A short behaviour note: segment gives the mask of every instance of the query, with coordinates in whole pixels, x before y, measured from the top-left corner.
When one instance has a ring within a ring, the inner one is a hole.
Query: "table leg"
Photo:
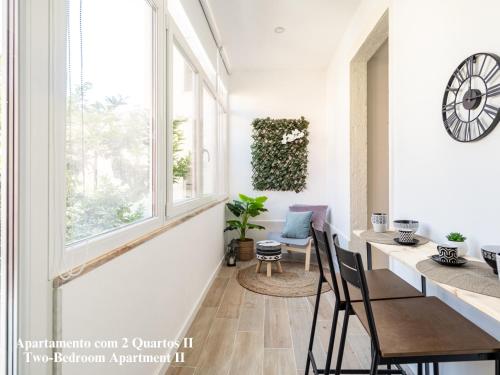
[[[267,264],[267,277],[271,277],[272,273],[271,262],[266,262]]]
[[[368,242],[366,242],[366,246],[367,260],[367,268],[368,270],[372,270],[372,251],[371,244]]]
[[[421,278],[421,291],[425,296],[426,294],[426,280],[425,276],[422,275]]]
[[[277,264],[278,272],[281,273],[283,272],[282,266],[280,261],[277,261]]]

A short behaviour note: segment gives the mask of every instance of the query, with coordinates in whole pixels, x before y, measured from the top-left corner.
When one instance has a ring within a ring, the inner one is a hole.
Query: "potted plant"
[[[465,256],[467,252],[466,237],[460,233],[458,232],[450,232],[446,237],[448,241],[448,245],[453,247],[457,247],[457,252],[459,257],[461,257]]]
[[[268,210],[263,206],[268,197],[263,196],[252,198],[242,194],[239,195],[240,200],[234,200],[233,203],[227,203],[226,205],[229,210],[237,219],[227,220],[227,226],[224,231],[230,231],[235,230],[239,231],[238,245],[239,249],[239,259],[243,261],[252,259],[254,255],[254,243],[253,239],[247,238],[247,231],[251,229],[266,229],[262,226],[248,222],[250,218],[255,217]]]

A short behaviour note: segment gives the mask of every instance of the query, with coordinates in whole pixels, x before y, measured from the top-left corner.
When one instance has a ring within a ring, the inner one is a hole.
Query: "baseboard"
[[[224,256],[220,261],[214,272],[212,274],[201,294],[197,300],[194,306],[189,315],[184,322],[175,339],[178,340],[182,340],[185,336],[187,332],[198,312],[204,300],[218,273],[222,266],[224,260]],[[170,363],[162,364],[154,374],[155,375],[164,375],[168,370]],[[172,355],[175,353],[175,349],[171,349],[164,355]]]

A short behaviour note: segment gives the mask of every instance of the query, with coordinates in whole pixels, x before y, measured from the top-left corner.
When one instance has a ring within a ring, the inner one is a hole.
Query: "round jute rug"
[[[271,278],[266,276],[266,268],[263,263],[260,273],[256,273],[256,265],[250,266],[239,271],[237,277],[240,284],[245,288],[260,294],[283,297],[303,297],[316,295],[317,287],[320,275],[318,266],[310,264],[310,271],[305,271],[304,267],[304,263],[281,261],[283,273],[278,273],[274,264]],[[323,283],[322,293],[330,290],[329,284]]]

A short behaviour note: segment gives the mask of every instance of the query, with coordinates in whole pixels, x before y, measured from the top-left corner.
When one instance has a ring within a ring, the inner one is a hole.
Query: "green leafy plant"
[[[173,146],[173,182],[176,183],[188,176],[191,170],[191,155],[181,156],[183,150],[183,146],[185,139],[184,132],[182,128],[183,123],[187,121],[186,117],[173,120],[173,136],[172,140]]]
[[[267,199],[267,196],[261,196],[254,198],[249,197],[243,194],[239,194],[240,200],[234,200],[233,203],[227,203],[226,205],[229,210],[237,219],[227,220],[227,226],[224,231],[229,231],[236,230],[240,232],[239,240],[244,241],[246,237],[247,230],[252,229],[257,229],[261,230],[266,228],[262,226],[248,222],[251,217],[255,217],[268,210],[263,206]]]
[[[446,237],[449,241],[458,242],[464,242],[466,239],[467,238],[460,233],[458,232],[450,232]]]
[[[293,191],[297,193],[302,191],[306,188],[308,157],[308,128],[309,122],[302,116],[298,119],[285,119],[257,118],[252,123],[252,136],[253,142],[251,148],[252,159],[251,163],[252,169],[252,180],[253,188],[258,191],[272,190],[277,191]]]

